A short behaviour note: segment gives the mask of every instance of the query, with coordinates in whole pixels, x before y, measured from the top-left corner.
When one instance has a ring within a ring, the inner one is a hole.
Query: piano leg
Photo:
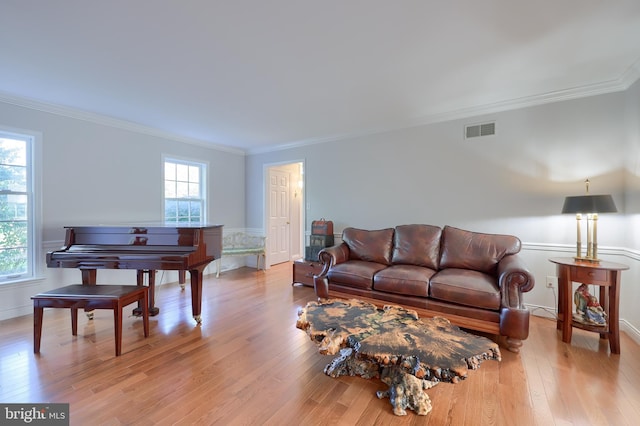
[[[82,283],[84,285],[96,285],[97,275],[97,269],[81,269]],[[94,316],[93,309],[85,309],[84,311],[86,316],[89,320],[93,320]]]
[[[137,270],[137,286],[144,286],[144,273],[148,274],[149,299],[148,303],[149,307],[149,315],[152,316],[158,315],[159,312],[159,308],[155,307],[155,270]],[[133,315],[138,316],[142,316],[143,312],[139,301],[138,303],[138,307],[133,310]]]
[[[179,283],[181,290],[183,290],[185,289],[186,277],[185,270],[180,270],[178,271],[179,279]]]
[[[201,316],[202,294],[202,283],[203,273],[206,266],[205,265],[195,269],[190,270],[191,282],[192,310],[192,314],[197,324],[201,324],[202,320]]]
[[[82,279],[82,284],[85,285],[95,285],[96,283],[97,270],[95,269],[81,269]]]

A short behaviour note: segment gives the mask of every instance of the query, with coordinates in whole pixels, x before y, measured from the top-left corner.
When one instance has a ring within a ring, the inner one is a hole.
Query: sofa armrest
[[[330,268],[335,265],[345,262],[349,259],[349,246],[343,242],[342,243],[334,246],[322,249],[319,253],[319,259],[323,266],[323,267],[319,275],[314,276],[314,287],[317,297],[321,299],[325,299],[328,298],[328,279],[327,275]]]
[[[524,309],[522,301],[522,293],[532,290],[535,284],[535,280],[522,259],[518,254],[506,256],[498,263],[498,282],[501,292],[502,302],[502,306],[511,308]]]
[[[349,247],[345,242],[340,244],[322,249],[319,254],[319,261],[323,264],[323,268],[319,276],[325,276],[330,268],[335,265],[345,262],[349,259]]]

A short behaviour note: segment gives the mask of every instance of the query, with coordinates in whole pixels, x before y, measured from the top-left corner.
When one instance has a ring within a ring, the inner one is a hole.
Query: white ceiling
[[[409,126],[481,111],[626,89],[640,74],[640,0],[325,0],[321,1],[299,0],[0,0],[0,97],[1,101],[62,108],[57,111],[97,114],[191,140],[251,152]]]

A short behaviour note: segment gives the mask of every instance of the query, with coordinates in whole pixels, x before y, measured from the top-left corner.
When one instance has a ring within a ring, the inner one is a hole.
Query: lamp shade
[[[563,214],[568,213],[613,213],[617,212],[617,209],[611,195],[585,195],[583,196],[570,196],[566,197],[564,203],[562,211]]]

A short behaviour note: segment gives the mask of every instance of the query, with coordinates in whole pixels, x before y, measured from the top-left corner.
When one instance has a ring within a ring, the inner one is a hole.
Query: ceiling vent
[[[495,122],[489,122],[485,123],[465,126],[465,137],[466,139],[478,137],[495,135]]]

